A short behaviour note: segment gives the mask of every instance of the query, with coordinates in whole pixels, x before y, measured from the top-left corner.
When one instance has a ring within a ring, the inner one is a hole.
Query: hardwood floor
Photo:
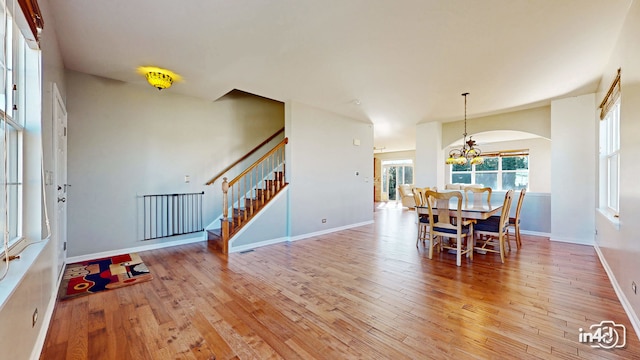
[[[522,250],[515,250],[515,242],[503,265],[498,254],[476,255],[472,263],[464,259],[461,267],[455,266],[455,255],[436,253],[430,261],[424,248],[415,246],[415,214],[389,203],[378,205],[374,224],[295,242],[264,247],[242,254],[219,255],[209,250],[206,242],[139,253],[154,275],[153,281],[57,303],[41,359],[338,359],[623,359],[640,358],[640,343],[592,247],[552,242],[545,238],[524,235]],[[578,342],[579,332],[605,319],[626,326],[626,348],[606,350]]]

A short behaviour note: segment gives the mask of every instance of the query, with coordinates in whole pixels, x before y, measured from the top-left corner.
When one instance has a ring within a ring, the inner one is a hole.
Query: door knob
[[[58,198],[57,201],[60,202],[66,202],[66,198],[62,197],[63,198]]]

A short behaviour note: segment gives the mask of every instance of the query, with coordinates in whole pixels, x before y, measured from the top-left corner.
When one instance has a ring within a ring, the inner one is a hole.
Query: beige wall
[[[467,131],[471,134],[497,130],[507,130],[520,131],[532,134],[548,139],[552,138],[551,137],[550,106],[546,106],[536,108],[511,112],[489,116],[470,119],[467,120]],[[460,139],[461,135],[464,131],[464,121],[442,123],[442,146],[446,147]]]

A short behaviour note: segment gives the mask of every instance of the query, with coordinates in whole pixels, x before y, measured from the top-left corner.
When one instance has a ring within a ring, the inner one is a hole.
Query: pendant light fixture
[[[468,162],[472,165],[477,164],[481,164],[485,161],[481,156],[481,150],[475,146],[475,142],[470,135],[468,140],[466,139],[467,135],[467,96],[470,94],[468,92],[461,94],[464,98],[465,105],[464,112],[464,123],[463,144],[461,149],[453,149],[449,152],[449,156],[446,160],[446,164],[466,165]]]

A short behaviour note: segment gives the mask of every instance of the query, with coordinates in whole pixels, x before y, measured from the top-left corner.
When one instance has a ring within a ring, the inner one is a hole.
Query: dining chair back
[[[456,265],[461,267],[461,256],[465,255],[473,261],[473,225],[476,220],[465,220],[462,216],[462,195],[461,191],[440,192],[428,190],[426,195],[429,213],[429,219],[431,226],[430,237],[439,237],[439,249],[443,248],[456,250]],[[456,243],[444,242],[443,238],[454,239]],[[450,209],[452,198],[455,205]],[[432,248],[430,248],[430,256],[432,253]]]
[[[464,188],[465,199],[466,205],[472,204],[475,206],[481,206],[490,204],[492,192],[492,188],[488,187],[480,187],[482,188],[468,186]]]
[[[515,217],[509,217],[509,227],[513,227],[515,235],[517,248],[520,249],[522,245],[521,246],[520,225],[520,217],[523,201],[526,193],[526,189],[521,189],[520,193],[516,207]]]
[[[414,194],[416,205],[416,211],[418,230],[417,232],[416,247],[418,246],[421,240],[424,244],[430,235],[430,224],[429,220],[427,204],[425,195],[427,190],[433,190],[434,188],[425,187],[423,188],[414,188]]]
[[[513,195],[513,190],[509,190],[505,195],[505,198],[503,204],[501,216],[493,216],[485,220],[478,221],[474,229],[475,235],[474,242],[479,241],[481,245],[474,245],[474,248],[480,252],[492,252],[500,254],[501,262],[504,263],[505,251],[505,241],[508,245],[509,239],[508,227],[509,225],[509,213]]]

